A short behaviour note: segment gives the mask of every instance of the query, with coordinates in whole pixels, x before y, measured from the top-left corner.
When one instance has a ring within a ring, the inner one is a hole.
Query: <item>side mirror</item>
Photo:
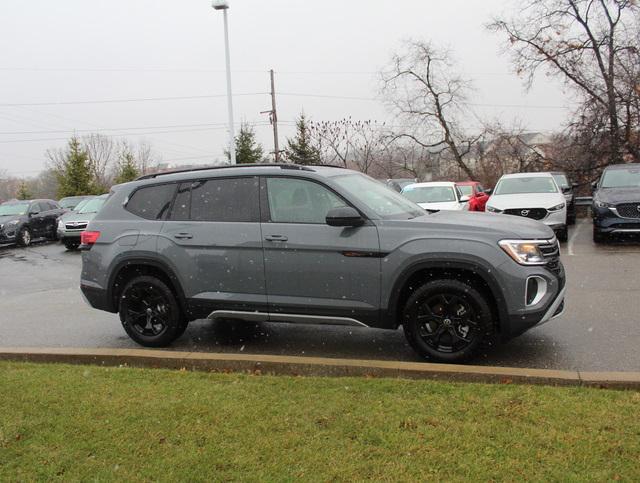
[[[565,194],[567,194],[571,192],[573,188],[571,186],[567,186],[562,188],[562,192]]]
[[[334,208],[329,211],[326,216],[326,224],[330,226],[341,227],[356,227],[364,224],[364,220],[358,211],[351,207],[337,207],[339,208]]]
[[[598,184],[597,182],[593,182],[591,185],[592,189],[592,191],[596,191],[597,189]]]
[[[485,194],[490,195],[492,194],[493,190],[494,189],[485,189],[484,192]]]
[[[32,211],[28,213],[28,216],[31,217],[39,214],[39,212],[37,211]]]
[[[463,196],[461,197],[459,202],[462,203],[468,202],[470,201],[470,197],[468,196]]]

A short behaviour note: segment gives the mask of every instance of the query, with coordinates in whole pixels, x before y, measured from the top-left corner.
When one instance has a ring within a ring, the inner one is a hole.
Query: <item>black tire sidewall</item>
[[[146,275],[135,277],[128,281],[123,290],[119,305],[119,313],[123,328],[132,340],[145,347],[166,347],[183,334],[186,328],[187,323],[183,316],[181,309],[175,296],[169,287],[161,280],[155,277]],[[147,283],[155,286],[162,292],[167,302],[170,306],[170,318],[166,330],[157,336],[146,336],[141,334],[128,324],[125,316],[127,300],[125,296],[132,286]]]
[[[453,279],[442,279],[428,282],[414,291],[407,301],[403,310],[403,329],[406,337],[412,348],[427,360],[452,363],[465,362],[474,356],[481,346],[483,341],[492,331],[492,312],[486,297],[473,286],[461,281]],[[436,294],[445,292],[454,293],[462,298],[470,304],[479,316],[481,327],[481,332],[477,334],[472,343],[460,351],[451,353],[440,352],[427,344],[419,334],[419,327],[417,321],[416,313],[421,301]]]

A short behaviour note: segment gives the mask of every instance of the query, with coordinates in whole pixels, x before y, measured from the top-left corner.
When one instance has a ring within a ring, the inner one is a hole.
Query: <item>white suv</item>
[[[555,231],[560,241],[566,241],[568,237],[567,224],[567,210],[565,197],[550,173],[517,173],[502,176],[498,182],[486,206],[486,212],[514,215],[525,217],[540,221],[547,225]]]

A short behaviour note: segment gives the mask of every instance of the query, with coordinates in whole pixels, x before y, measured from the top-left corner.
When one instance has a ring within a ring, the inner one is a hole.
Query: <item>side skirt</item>
[[[312,324],[329,325],[346,326],[369,327],[369,326],[353,318],[329,316],[322,316],[260,312],[237,311],[231,310],[214,310],[207,318],[214,320],[219,319],[233,319],[250,321],[255,322],[278,322],[300,324]]]

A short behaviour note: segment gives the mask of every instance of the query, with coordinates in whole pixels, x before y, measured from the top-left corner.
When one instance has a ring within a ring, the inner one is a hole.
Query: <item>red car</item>
[[[469,211],[485,211],[485,207],[489,196],[479,182],[475,181],[456,182],[456,184],[464,196],[469,196]]]

